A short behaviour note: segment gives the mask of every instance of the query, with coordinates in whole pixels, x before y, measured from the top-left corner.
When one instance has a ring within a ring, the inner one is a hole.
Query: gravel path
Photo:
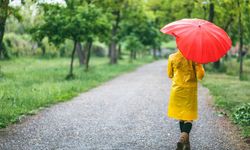
[[[165,117],[171,82],[166,75],[166,70],[167,60],[161,60],[142,67],[131,73],[126,74],[116,78],[100,86],[80,95],[69,102],[62,103],[46,109],[34,116],[29,117],[20,123],[9,127],[0,131],[0,150],[35,150],[58,149],[62,150],[109,149],[122,149],[145,150],[174,150],[179,136],[179,131],[178,122],[169,119]],[[199,89],[199,113],[200,119],[194,123],[191,135],[191,145],[193,150],[243,150],[247,148],[240,138],[235,128],[231,126],[224,117],[219,117],[209,105],[209,95],[208,90],[200,86]]]

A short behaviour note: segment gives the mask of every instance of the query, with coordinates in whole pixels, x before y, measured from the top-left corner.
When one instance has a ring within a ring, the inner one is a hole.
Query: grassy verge
[[[244,137],[250,137],[250,125],[249,127],[250,120],[249,115],[250,117],[250,109],[238,109],[242,106],[245,106],[245,104],[250,103],[250,82],[248,81],[240,81],[237,76],[231,76],[224,74],[208,73],[205,78],[202,82],[203,85],[209,89],[214,98],[214,105],[225,110],[225,111],[233,122],[239,125],[239,126],[242,130],[242,133]]]
[[[116,65],[108,65],[108,58],[93,58],[90,62],[90,70],[87,72],[77,64],[74,70],[76,77],[74,80],[64,80],[69,70],[69,59],[67,58],[46,59],[30,58],[23,58],[0,62],[0,112],[0,128],[6,127],[8,124],[16,122],[24,115],[35,114],[39,108],[46,107],[56,103],[68,100],[82,92],[86,91],[122,73],[130,71],[143,64],[151,62],[151,58],[147,57],[147,58],[137,60],[130,64],[127,59],[122,60]]]

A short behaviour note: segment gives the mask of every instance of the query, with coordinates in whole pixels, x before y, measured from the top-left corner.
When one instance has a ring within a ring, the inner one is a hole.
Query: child
[[[181,133],[179,141],[177,144],[177,150],[190,150],[189,134],[191,130],[192,126],[192,121],[198,118],[197,109],[197,79],[201,80],[205,73],[204,69],[201,64],[196,63],[186,59],[179,50],[175,53],[170,55],[168,61],[168,77],[172,79],[172,85],[170,94],[170,98],[168,106],[168,116],[175,119],[179,120],[179,122]]]

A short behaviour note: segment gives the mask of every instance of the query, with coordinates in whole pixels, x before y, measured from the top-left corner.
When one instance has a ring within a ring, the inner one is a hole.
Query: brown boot
[[[187,144],[188,138],[188,134],[186,132],[182,132],[180,136],[179,143],[178,141],[176,150],[184,150],[185,146],[186,142]]]
[[[182,150],[191,150],[190,146],[190,142],[188,140],[188,142],[184,144],[184,149]]]
[[[187,134],[185,141],[183,150],[190,150],[190,145],[189,138],[189,134]]]

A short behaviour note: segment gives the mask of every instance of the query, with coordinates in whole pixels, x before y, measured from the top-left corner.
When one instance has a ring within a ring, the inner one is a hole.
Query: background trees
[[[42,57],[49,57],[66,56],[71,57],[70,75],[72,76],[74,55],[77,55],[81,65],[85,65],[86,71],[89,67],[89,62],[91,54],[91,47],[104,51],[107,54],[110,64],[116,64],[119,60],[123,56],[132,51],[135,56],[138,50],[131,45],[137,45],[141,52],[151,54],[155,58],[166,55],[165,51],[167,42],[174,39],[159,32],[159,29],[169,22],[184,18],[202,18],[213,22],[224,29],[230,36],[235,46],[239,45],[239,50],[237,55],[240,67],[239,72],[243,72],[243,58],[248,56],[247,51],[249,48],[250,34],[249,11],[250,7],[249,0],[239,0],[235,1],[227,0],[185,0],[181,1],[177,0],[140,0],[136,1],[132,0],[66,0],[62,3],[47,4],[46,0],[40,1],[23,0],[21,6],[10,6],[8,0],[1,0],[0,11],[0,53],[1,59],[11,57],[31,55],[42,55]],[[223,70],[223,62],[231,57],[230,53],[224,58],[214,64],[214,68],[218,71]],[[6,37],[4,38],[4,31],[6,32]]]
[[[44,23],[39,26],[32,29],[36,37],[40,37],[38,41],[47,36],[50,42],[58,46],[63,43],[68,39],[72,40],[74,44],[72,49],[71,56],[70,70],[68,76],[70,79],[73,75],[73,66],[74,58],[77,46],[82,42],[86,42],[85,61],[86,70],[88,69],[92,46],[93,42],[98,35],[106,35],[109,28],[109,24],[107,20],[106,16],[102,15],[101,10],[94,5],[90,2],[84,1],[80,1],[66,0],[67,7],[62,6],[54,5],[43,4],[44,12]]]
[[[18,9],[9,6],[9,0],[0,0],[0,59],[5,58],[9,58],[9,56],[5,48],[5,45],[3,43],[3,39],[5,30],[6,22],[7,18],[11,15],[15,16],[19,21],[21,18],[21,17],[18,13]]]

